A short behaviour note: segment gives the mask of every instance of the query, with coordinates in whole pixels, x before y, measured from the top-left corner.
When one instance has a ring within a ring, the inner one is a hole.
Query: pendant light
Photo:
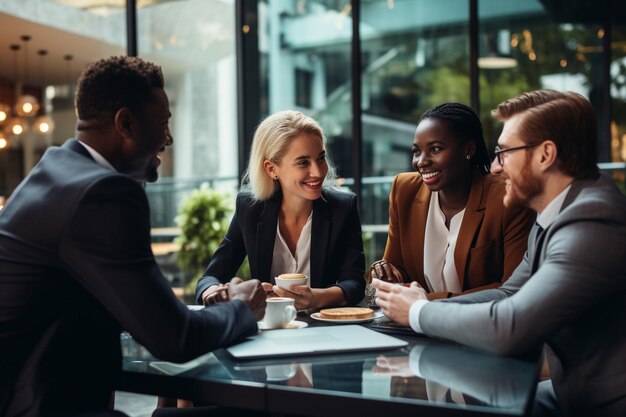
[[[15,108],[15,111],[18,116],[27,117],[36,115],[38,111],[40,106],[37,98],[31,95],[23,94],[18,98]],[[23,35],[21,39],[24,45],[24,80],[23,84],[26,84],[28,77],[28,43],[32,37],[29,35]]]
[[[26,122],[22,119],[18,117],[12,117],[8,119],[6,126],[5,134],[18,136],[28,130]],[[14,79],[17,80],[18,78],[17,61],[17,54],[20,49],[20,44],[10,44],[10,50],[12,51],[13,59],[13,65]]]
[[[9,146],[9,139],[8,141],[7,134],[6,136],[1,128],[0,130],[0,151],[4,150],[5,149]]]
[[[44,135],[49,134],[53,131],[55,126],[54,122],[52,118],[46,114],[45,103],[43,107],[44,111],[44,114],[36,118],[34,124],[33,129],[39,134]],[[42,49],[37,52],[40,58],[40,73],[41,84],[44,92],[47,86],[45,80],[44,62],[44,58],[47,54],[47,50]]]
[[[9,105],[0,103],[0,124],[3,124],[9,117],[10,111],[10,107]]]

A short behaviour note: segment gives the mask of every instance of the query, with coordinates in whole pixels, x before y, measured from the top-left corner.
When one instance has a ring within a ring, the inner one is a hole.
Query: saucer
[[[286,324],[281,327],[275,328],[268,328],[263,321],[261,321],[257,322],[258,328],[260,330],[268,330],[289,329],[298,329],[303,328],[308,326],[308,323],[296,320],[294,320]]]

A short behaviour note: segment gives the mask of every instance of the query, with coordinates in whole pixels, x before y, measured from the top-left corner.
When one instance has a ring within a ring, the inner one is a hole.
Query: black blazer
[[[363,299],[365,286],[364,277],[365,264],[360,219],[357,207],[357,197],[351,193],[328,190],[324,190],[322,197],[313,202],[310,263],[311,287],[318,288],[336,285],[343,289],[348,304],[354,305]],[[227,233],[197,285],[196,290],[196,298],[200,304],[202,292],[209,286],[227,282],[233,277],[247,255],[252,277],[265,282],[274,282],[270,274],[279,212],[283,194],[279,191],[267,201],[255,202],[249,193],[242,192],[237,195],[236,210]]]
[[[87,412],[107,409],[114,384],[121,367],[120,330],[125,329],[154,354],[165,360],[184,361],[224,345],[231,344],[257,332],[256,319],[244,302],[236,301],[193,312],[175,298],[168,283],[161,273],[151,252],[148,202],[142,187],[131,178],[98,165],[79,142],[70,141],[61,147],[51,147],[12,195],[0,215],[0,416],[28,416],[51,415],[63,412]]]

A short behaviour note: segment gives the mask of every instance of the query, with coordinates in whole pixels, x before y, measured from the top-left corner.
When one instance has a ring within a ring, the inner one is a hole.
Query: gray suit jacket
[[[79,142],[69,141],[65,145],[48,149],[40,161],[12,195],[0,215],[0,416],[36,416],[67,412],[88,412],[107,408],[115,381],[121,368],[120,329],[126,329],[155,355],[166,360],[185,361],[213,349],[239,341],[257,332],[256,319],[244,302],[237,301],[192,312],[176,299],[156,263],[151,251],[148,201],[141,186],[129,177],[112,171],[97,164]]]
[[[530,233],[527,253],[508,281],[498,289],[484,291],[441,302],[431,302],[424,306],[420,315],[420,326],[426,334],[504,354],[518,354],[546,344],[553,383],[560,406],[565,415],[626,416],[626,263],[626,200],[610,179],[601,177],[597,179],[575,180],[567,196],[560,213],[554,223],[537,237],[535,228]]]

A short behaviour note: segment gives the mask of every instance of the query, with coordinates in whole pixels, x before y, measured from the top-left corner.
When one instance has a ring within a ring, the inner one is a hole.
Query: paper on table
[[[150,366],[168,375],[176,375],[187,371],[197,367],[201,365],[209,363],[218,361],[212,353],[208,353],[192,360],[181,364],[163,361],[156,361],[150,362]]]

